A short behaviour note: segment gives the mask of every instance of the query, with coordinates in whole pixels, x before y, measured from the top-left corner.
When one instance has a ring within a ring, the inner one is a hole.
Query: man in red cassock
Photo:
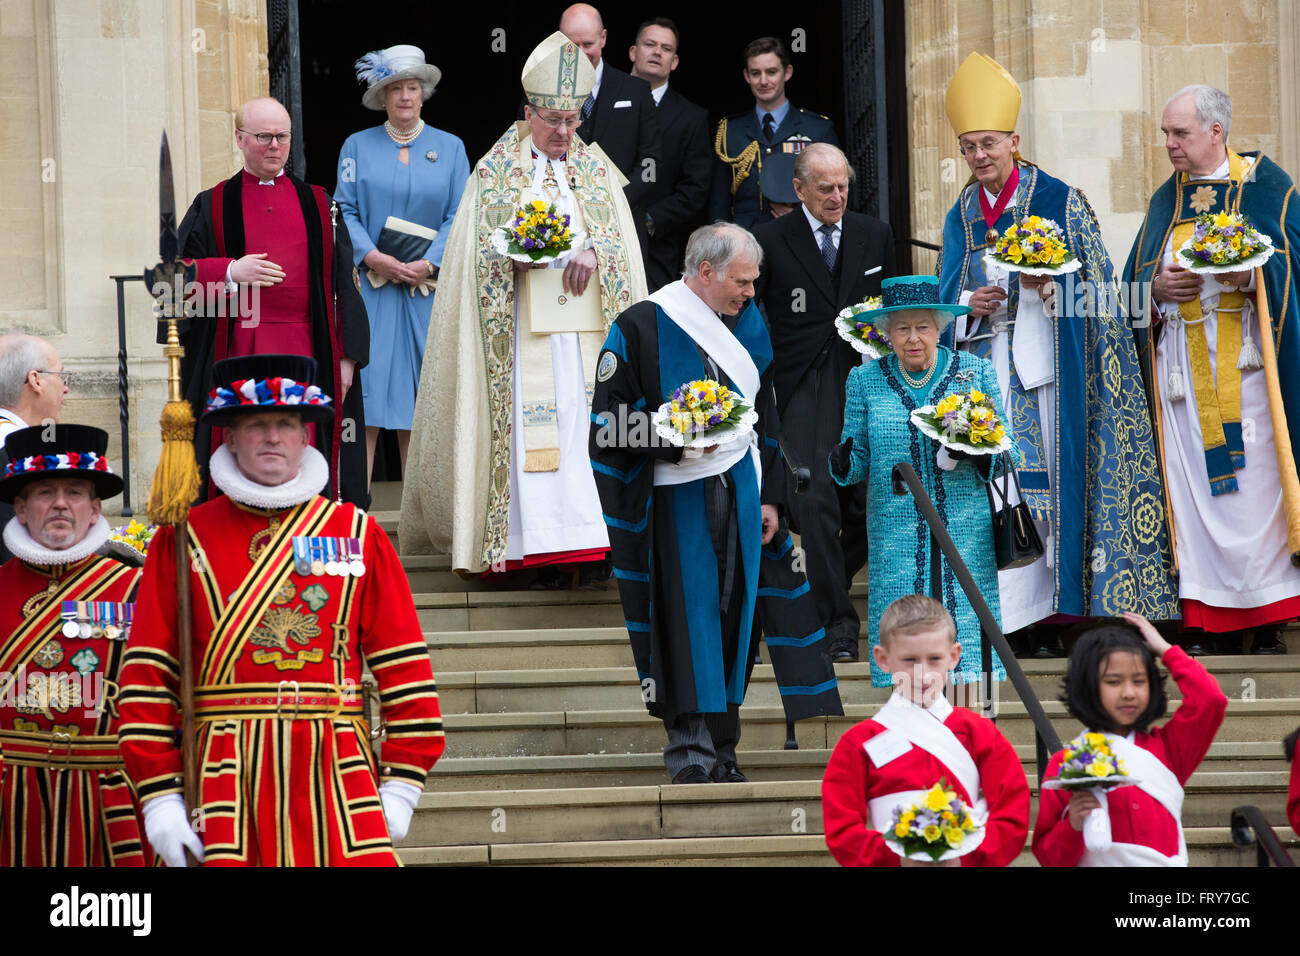
[[[329,462],[329,498],[341,492],[343,500],[363,505],[367,503],[362,395],[354,380],[369,358],[369,324],[357,286],[348,229],[332,221],[330,196],[319,186],[308,185],[285,170],[292,134],[288,112],[272,97],[245,102],[236,116],[236,141],[246,161],[243,170],[195,198],[178,229],[182,256],[196,260],[196,279],[203,301],[189,304],[202,316],[181,322],[183,389],[198,418],[211,389],[211,366],[226,357],[271,353],[313,356],[319,364],[322,390],[338,398],[339,410],[331,426],[317,431],[311,440]],[[203,467],[222,439],[200,424],[195,437],[196,456]]]

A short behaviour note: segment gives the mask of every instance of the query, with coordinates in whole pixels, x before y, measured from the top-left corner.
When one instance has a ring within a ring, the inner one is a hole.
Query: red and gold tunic
[[[421,787],[445,745],[431,661],[404,573],[393,547],[373,519],[351,505],[336,505],[318,496],[289,509],[251,509],[225,496],[192,509],[189,520],[191,602],[202,813],[195,826],[204,842],[206,865],[397,865],[378,793],[379,780],[402,780]],[[175,732],[179,722],[174,533],[163,527],[151,544],[122,676],[120,735],[126,766],[143,800],[182,790],[182,763]],[[302,575],[293,565],[293,537],[361,538],[364,575],[347,577]],[[377,680],[387,733],[378,767],[371,749],[360,688],[364,661]]]
[[[41,566],[12,558],[0,568],[0,751],[0,866],[142,866],[152,861],[136,800],[126,776],[117,741],[116,695],[125,642],[102,636],[66,638],[60,614],[64,601],[130,602],[140,572],[110,558],[93,555],[68,565]]]

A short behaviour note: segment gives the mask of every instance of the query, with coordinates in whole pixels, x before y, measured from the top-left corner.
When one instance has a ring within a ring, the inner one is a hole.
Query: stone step
[[[497,843],[475,846],[398,846],[403,863],[411,866],[528,865],[669,866],[835,866],[821,835],[792,835],[562,842],[552,843]],[[1191,866],[1255,866],[1255,849],[1235,847],[1226,825],[1210,827],[1189,827],[1185,830]],[[1033,839],[1032,832],[1014,866],[1037,866],[1029,848]],[[1294,858],[1300,850],[1300,843],[1291,832],[1278,834]]]
[[[559,754],[649,753],[661,750],[664,745],[663,725],[641,708],[598,711],[550,711],[527,713],[448,714],[444,719],[449,757],[519,756]],[[1300,722],[1300,698],[1230,702],[1227,718],[1217,734],[1218,741],[1279,741]],[[873,705],[847,705],[843,717],[806,719],[796,723],[796,738],[801,749],[832,748],[842,733],[877,710]],[[785,716],[780,708],[746,704],[741,710],[746,748],[762,750],[782,749],[786,738]],[[1000,703],[999,728],[1016,746],[1033,744],[1033,726],[1019,700]],[[1078,733],[1079,727],[1058,702],[1048,701],[1042,706],[1062,740]]]
[[[427,632],[494,630],[513,630],[537,626],[549,629],[560,628],[612,627],[623,624],[624,619],[616,590],[606,592],[581,590],[565,591],[513,591],[431,592],[415,593],[413,597],[422,629]]]
[[[590,661],[581,667],[449,671],[440,666],[440,652],[435,646],[431,651],[444,713],[486,713],[620,709],[641,702],[643,688],[634,667],[601,667]],[[1284,698],[1300,689],[1300,658],[1279,657],[1254,659],[1228,657],[1212,670],[1229,699],[1245,696],[1258,700]],[[893,689],[872,687],[869,664],[840,664],[835,667],[842,703],[879,706],[885,703]],[[779,690],[770,664],[755,665],[745,702],[757,705],[780,706]],[[1059,693],[1063,674],[1059,665],[1053,668],[1039,666],[1026,669],[1031,684],[1040,700],[1054,700]],[[1016,700],[1014,688],[1005,682],[996,690],[1001,700]],[[1172,680],[1167,688],[1173,703],[1180,699]],[[1030,666],[1057,662],[1026,661]]]
[[[416,810],[406,842],[420,846],[648,839],[786,835],[823,832],[820,779],[701,786],[671,785],[508,791],[424,793]],[[1233,808],[1247,803],[1259,806],[1273,827],[1287,827],[1285,810],[1288,770],[1272,772],[1236,773],[1198,772],[1188,781],[1182,819],[1185,827],[1225,825]],[[1036,787],[1036,776],[1030,775],[1030,788]],[[1031,820],[1036,818],[1037,805],[1031,807]]]
[[[426,786],[430,792],[513,790],[664,785],[667,778],[660,752],[643,753],[443,758],[436,764]],[[740,751],[738,761],[751,781],[820,780],[831,753],[826,749]],[[1215,742],[1200,768],[1207,772],[1286,772],[1287,766],[1278,742],[1227,742]],[[1027,775],[1036,772],[1034,747],[1023,745],[1016,748]]]
[[[370,492],[371,497],[370,508],[372,512],[395,511],[400,511],[402,494],[403,482],[399,481],[376,481],[371,483]]]

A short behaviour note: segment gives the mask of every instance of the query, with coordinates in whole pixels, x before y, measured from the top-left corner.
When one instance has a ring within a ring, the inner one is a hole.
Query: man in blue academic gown
[[[1278,626],[1300,616],[1300,492],[1293,450],[1300,439],[1300,289],[1300,205],[1292,179],[1260,151],[1235,151],[1226,145],[1233,110],[1229,96],[1213,87],[1198,85],[1179,90],[1164,108],[1161,127],[1174,173],[1156,191],[1124,272],[1127,285],[1152,291],[1135,329],[1143,378],[1156,425],[1185,627],[1193,630],[1185,642],[1192,651],[1240,652],[1244,638],[1251,637],[1251,653],[1285,653]],[[1276,252],[1261,266],[1220,274],[1196,274],[1175,254],[1191,235],[1198,215],[1238,212],[1271,240]]]
[[[942,301],[971,306],[972,314],[954,322],[956,344],[994,362],[1010,424],[1024,458],[1019,467],[1019,483],[1046,546],[1045,560],[998,574],[1004,627],[1008,633],[1047,620],[1036,636],[1038,657],[1061,654],[1054,632],[1062,617],[1113,616],[1132,609],[1155,621],[1177,616],[1152,429],[1144,395],[1127,384],[1139,367],[1112,270],[1094,214],[1081,191],[1053,177],[1018,155],[1017,121],[1022,97],[1014,79],[993,59],[973,52],[955,74],[946,94],[946,112],[973,176],[946,217],[939,268]],[[984,256],[1001,233],[1031,214],[1055,221],[1080,269],[1052,280],[985,268]]]
[[[685,276],[620,314],[603,344],[596,377],[590,448],[627,624],[647,708],[664,722],[668,737],[664,760],[673,783],[744,782],[735,751],[740,736],[739,711],[753,665],[758,603],[772,633],[767,638],[788,718],[842,712],[824,633],[818,626],[806,579],[794,566],[792,541],[777,508],[784,494],[772,393],[773,355],[764,320],[751,300],[762,257],[761,248],[747,231],[726,223],[696,229],[685,248]],[[648,419],[682,384],[707,378],[731,388],[752,404],[758,419],[749,438],[687,451],[658,436]]]

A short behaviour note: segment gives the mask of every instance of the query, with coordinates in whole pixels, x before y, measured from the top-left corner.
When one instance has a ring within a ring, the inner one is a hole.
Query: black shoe
[[[833,640],[831,645],[830,654],[832,662],[855,662],[859,660],[858,647],[858,642],[855,638],[841,637]]]
[[[1250,654],[1255,655],[1275,655],[1288,653],[1286,647],[1280,636],[1280,629],[1273,626],[1267,626],[1254,630]]]
[[[1050,659],[1063,658],[1067,656],[1058,637],[1053,637],[1037,641],[1031,657],[1038,659]]]
[[[1208,655],[1206,649],[1200,638],[1185,641],[1181,646],[1185,653],[1191,657],[1200,657]]]
[[[672,779],[672,784],[706,784],[711,782],[709,774],[700,766],[692,764],[687,766],[678,772]]]
[[[538,568],[536,581],[529,588],[536,590],[562,590],[569,589],[572,584],[572,575],[570,569],[559,566],[546,565]]]
[[[579,589],[606,591],[612,572],[612,563],[607,560],[584,562],[579,565],[578,582]]]
[[[716,764],[713,771],[713,781],[724,783],[741,783],[748,782],[747,778],[740,769],[736,761],[723,761]]]

